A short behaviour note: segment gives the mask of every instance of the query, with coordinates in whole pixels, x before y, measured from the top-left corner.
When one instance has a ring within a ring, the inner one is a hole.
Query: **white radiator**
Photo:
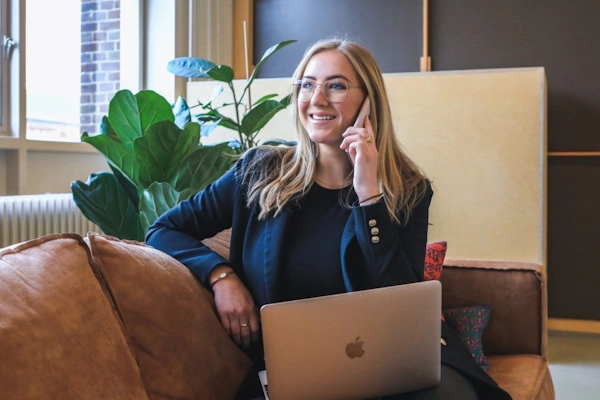
[[[0,248],[32,239],[51,233],[77,233],[84,236],[90,231],[101,232],[100,228],[91,222],[83,215],[74,202],[71,193],[53,194],[18,196],[0,196]]]

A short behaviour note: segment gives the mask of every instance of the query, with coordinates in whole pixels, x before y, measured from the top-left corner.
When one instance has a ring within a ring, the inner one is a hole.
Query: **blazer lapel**
[[[282,298],[280,280],[280,274],[282,266],[283,254],[285,247],[285,242],[287,238],[287,231],[289,227],[291,219],[291,211],[286,207],[278,217],[267,220],[264,235],[264,266],[265,286],[267,294],[267,299],[268,303],[281,301]]]

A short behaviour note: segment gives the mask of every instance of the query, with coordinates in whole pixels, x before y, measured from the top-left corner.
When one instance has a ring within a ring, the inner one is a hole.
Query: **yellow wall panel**
[[[433,182],[435,193],[431,208],[429,241],[448,240],[448,257],[526,261],[546,265],[546,82],[543,68],[507,69],[396,74],[386,74],[385,79],[398,136],[407,152],[421,167]],[[260,138],[281,138],[293,140],[294,136],[289,113],[283,111],[260,133]],[[252,94],[255,100],[268,93],[288,94],[290,90],[290,79],[265,79],[255,81]],[[193,82],[188,85],[188,104],[209,99],[216,82]],[[208,138],[202,139],[205,143],[222,141],[235,137],[229,130],[218,129]],[[223,92],[223,101],[229,100]]]

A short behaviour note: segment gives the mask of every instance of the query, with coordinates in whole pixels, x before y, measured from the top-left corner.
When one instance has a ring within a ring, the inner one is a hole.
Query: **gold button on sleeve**
[[[377,225],[377,221],[374,219],[372,219],[368,221],[369,226],[372,227],[376,226]]]
[[[371,240],[373,244],[379,243],[380,239],[379,236],[372,236]]]
[[[376,227],[373,227],[371,230],[371,234],[374,235],[378,235],[379,231],[380,230]]]

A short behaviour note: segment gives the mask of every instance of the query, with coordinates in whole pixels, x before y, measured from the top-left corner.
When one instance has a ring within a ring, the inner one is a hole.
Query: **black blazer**
[[[257,306],[281,300],[279,280],[283,250],[286,244],[286,233],[290,223],[291,205],[278,215],[262,220],[257,219],[258,207],[246,207],[246,189],[240,178],[240,169],[244,168],[245,160],[241,160],[237,165],[208,187],[164,214],[150,227],[146,239],[148,244],[173,256],[189,268],[199,281],[206,285],[209,274],[219,264],[229,264],[236,272],[252,293]],[[407,224],[402,227],[391,219],[383,202],[361,207],[353,207],[344,229],[341,246],[342,273],[347,291],[352,291],[422,281],[428,225],[428,210],[433,192],[429,186],[427,193],[413,211]],[[229,261],[223,258],[202,244],[203,240],[231,226],[232,230]]]

